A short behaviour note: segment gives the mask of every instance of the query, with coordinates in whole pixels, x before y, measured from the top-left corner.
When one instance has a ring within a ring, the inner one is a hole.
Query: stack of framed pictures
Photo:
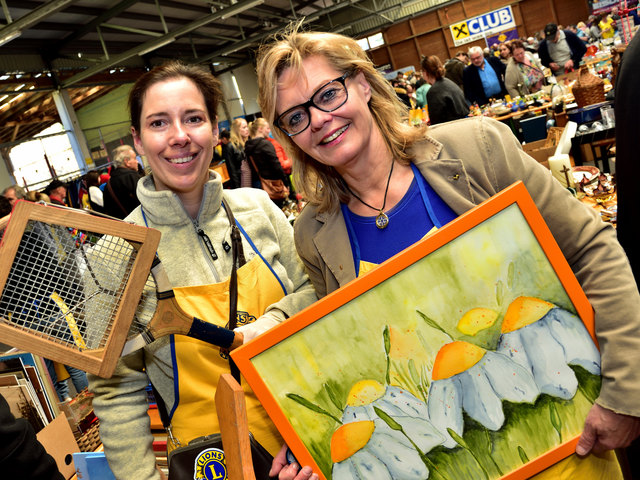
[[[58,399],[53,383],[42,358],[36,355],[24,352],[0,354],[0,393],[7,401],[14,416],[18,418],[24,418],[30,422],[36,432],[38,432],[59,414]]]

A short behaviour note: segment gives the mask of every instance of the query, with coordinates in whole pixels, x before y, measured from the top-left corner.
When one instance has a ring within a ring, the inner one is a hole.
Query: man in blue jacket
[[[557,24],[552,23],[548,23],[544,29],[545,35],[545,39],[540,43],[538,52],[540,57],[541,63],[552,70],[554,74],[559,74],[566,73],[578,68],[581,60],[586,51],[586,46],[584,42],[577,37],[577,35],[569,30],[558,30]]]
[[[482,48],[475,46],[469,49],[469,57],[472,63],[463,69],[463,83],[465,96],[471,104],[476,103],[479,105],[487,104],[490,98],[503,98],[506,93],[504,82],[505,66],[497,57],[490,56],[485,59]]]

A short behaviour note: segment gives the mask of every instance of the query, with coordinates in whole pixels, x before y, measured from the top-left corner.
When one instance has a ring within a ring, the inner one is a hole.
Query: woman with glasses
[[[601,394],[588,416],[577,450],[581,456],[625,445],[640,433],[640,408],[636,400],[640,394],[640,372],[632,358],[640,340],[640,298],[626,258],[611,227],[604,224],[595,211],[582,205],[541,166],[524,152],[509,127],[486,117],[464,119],[430,128],[408,126],[405,109],[389,84],[378,72],[354,39],[331,33],[301,33],[293,29],[262,48],[258,57],[259,102],[264,117],[274,125],[274,134],[292,158],[297,185],[309,202],[294,224],[296,247],[319,297],[329,294],[417,241],[518,180],[523,180],[596,310],[596,329],[602,351],[603,379]],[[612,451],[600,458],[590,454],[584,461],[570,456],[560,468],[574,468],[577,478],[620,478],[620,470]],[[280,478],[292,478],[295,471],[290,471],[281,452],[275,460],[274,471],[280,470]],[[565,478],[552,468],[541,474],[539,478]],[[425,279],[426,289],[438,279]]]

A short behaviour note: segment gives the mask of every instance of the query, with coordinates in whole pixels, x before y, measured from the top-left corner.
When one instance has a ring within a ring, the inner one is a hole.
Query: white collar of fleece
[[[138,183],[136,192],[146,216],[150,223],[157,225],[178,225],[192,222],[177,195],[171,191],[167,190],[156,191],[152,173],[146,176]],[[198,218],[205,216],[214,215],[221,206],[222,198],[222,184],[219,176],[211,172],[209,178],[204,187],[203,197]]]

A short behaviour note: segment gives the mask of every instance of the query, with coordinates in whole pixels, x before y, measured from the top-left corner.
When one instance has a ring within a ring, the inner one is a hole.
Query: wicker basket
[[[79,448],[81,452],[91,452],[96,450],[100,446],[101,442],[99,434],[99,421],[96,421],[85,433],[76,438],[77,443]]]
[[[600,78],[590,73],[587,67],[583,65],[580,69],[578,77],[572,88],[572,92],[579,109],[580,108],[605,101],[604,86],[604,81]]]

